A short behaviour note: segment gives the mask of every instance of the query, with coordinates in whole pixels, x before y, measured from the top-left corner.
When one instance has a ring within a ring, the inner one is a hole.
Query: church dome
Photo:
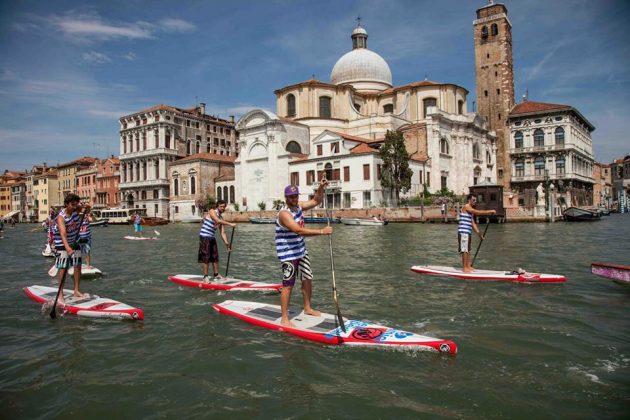
[[[337,61],[332,70],[330,78],[333,84],[350,83],[357,84],[373,83],[380,85],[392,86],[392,78],[391,71],[387,63],[381,56],[367,48],[367,41],[368,35],[366,30],[359,25],[352,31],[351,35],[353,50],[345,54]]]
[[[331,83],[336,84],[351,82],[363,81],[380,82],[392,86],[392,78],[391,71],[386,61],[378,54],[365,48],[359,48],[351,51],[342,56],[334,66],[330,77]]]

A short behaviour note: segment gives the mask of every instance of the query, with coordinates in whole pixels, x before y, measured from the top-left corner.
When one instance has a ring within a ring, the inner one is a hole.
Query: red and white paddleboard
[[[476,269],[472,272],[467,273],[458,268],[443,266],[423,265],[411,266],[411,270],[418,273],[441,276],[446,276],[470,280],[487,280],[504,281],[534,283],[549,283],[566,282],[566,277],[562,275],[538,273],[521,272],[484,270]]]
[[[239,318],[251,324],[265,328],[285,332],[309,340],[331,345],[366,346],[389,348],[405,348],[434,351],[451,354],[456,354],[457,350],[456,344],[449,340],[438,339],[367,322],[344,319],[345,332],[339,327],[336,316],[323,313],[319,316],[311,316],[298,311],[289,310],[289,317],[296,328],[282,326],[280,322],[281,316],[280,306],[253,302],[227,300],[221,303],[213,305],[214,309],[221,313]]]
[[[68,289],[63,290],[65,300],[64,311],[68,313],[86,317],[139,320],[143,320],[144,316],[142,309],[133,307],[115,300],[104,298],[97,296],[90,296],[78,299],[73,297],[73,291]],[[47,302],[53,303],[59,288],[34,285],[29,287],[24,288],[26,295],[36,302],[43,304]]]
[[[123,239],[132,240],[158,240],[158,237],[142,237],[127,235],[128,236],[124,236]]]
[[[191,275],[178,274],[176,275],[167,277],[174,282],[186,286],[206,289],[219,290],[242,291],[250,290],[267,291],[272,290],[279,291],[282,287],[282,283],[276,284],[243,280],[231,278],[224,278],[216,282],[204,283],[203,276],[197,275]]]

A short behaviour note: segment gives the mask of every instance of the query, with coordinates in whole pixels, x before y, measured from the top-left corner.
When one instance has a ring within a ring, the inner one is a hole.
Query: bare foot
[[[321,312],[311,308],[309,309],[304,309],[304,313],[311,316],[320,316],[321,314]]]
[[[80,299],[85,298],[89,296],[87,293],[83,293],[76,291],[74,293],[74,297],[78,299]]]
[[[474,272],[474,269],[470,268],[471,269],[463,269],[463,272],[466,273],[470,273]]]
[[[287,319],[288,320],[281,320],[281,325],[285,327],[293,328],[297,328],[296,327],[291,321]]]

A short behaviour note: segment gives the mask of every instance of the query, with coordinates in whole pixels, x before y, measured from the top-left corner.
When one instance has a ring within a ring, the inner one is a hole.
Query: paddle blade
[[[159,232],[156,230],[154,230],[154,233],[158,236],[162,235],[159,233],[161,232]]]
[[[51,277],[55,277],[58,273],[59,268],[58,270],[56,263],[48,270],[48,275]]]

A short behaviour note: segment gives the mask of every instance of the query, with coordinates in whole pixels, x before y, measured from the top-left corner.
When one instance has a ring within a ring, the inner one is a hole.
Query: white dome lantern
[[[359,25],[353,31],[351,36],[353,45],[353,50],[342,56],[336,63],[331,73],[330,79],[333,84],[351,83],[357,90],[384,90],[392,87],[392,78],[391,71],[387,63],[381,56],[367,48],[367,31]]]

